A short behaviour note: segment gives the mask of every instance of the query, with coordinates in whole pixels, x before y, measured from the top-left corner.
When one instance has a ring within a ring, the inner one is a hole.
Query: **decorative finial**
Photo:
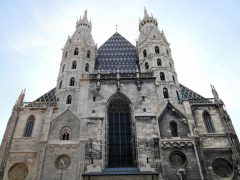
[[[146,7],[144,7],[144,18],[149,17],[149,15],[148,15]]]
[[[116,25],[116,33],[118,29],[118,25],[116,23],[115,27]]]
[[[84,12],[83,20],[87,20],[87,8]]]

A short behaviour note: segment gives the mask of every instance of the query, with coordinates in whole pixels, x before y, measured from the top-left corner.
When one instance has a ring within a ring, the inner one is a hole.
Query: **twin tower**
[[[170,99],[179,101],[181,98],[179,86],[174,66],[174,62],[171,55],[171,49],[169,48],[169,44],[163,32],[159,30],[157,19],[149,15],[146,9],[144,9],[144,17],[139,22],[139,31],[140,33],[135,47],[117,32],[98,49],[97,46],[94,42],[91,32],[92,26],[91,19],[89,22],[87,15],[87,11],[85,10],[84,15],[76,23],[76,29],[72,36],[69,36],[63,50],[62,61],[61,61],[59,74],[57,82],[56,95],[60,108],[66,108],[66,106],[72,106],[73,110],[77,102],[74,102],[79,94],[80,83],[85,80],[90,78],[91,74],[106,74],[117,73],[121,74],[134,73],[138,74],[145,73],[145,74],[150,73],[156,78],[155,84],[161,88],[163,99]]]

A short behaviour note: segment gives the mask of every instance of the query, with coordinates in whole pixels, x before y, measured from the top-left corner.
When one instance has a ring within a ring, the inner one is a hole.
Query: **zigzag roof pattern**
[[[112,72],[117,72],[117,69],[120,73],[124,73],[135,72],[138,67],[138,56],[136,47],[134,46],[127,40],[117,32],[111,36],[101,47],[99,47],[95,65],[95,70],[102,70]]]

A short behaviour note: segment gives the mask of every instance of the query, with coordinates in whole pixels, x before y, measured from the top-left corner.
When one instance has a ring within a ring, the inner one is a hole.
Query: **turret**
[[[171,98],[175,99],[180,97],[179,92],[179,88],[178,84],[177,75],[174,68],[174,63],[171,54],[171,50],[168,42],[163,32],[159,30],[158,25],[157,19],[149,15],[146,9],[144,9],[144,15],[143,19],[140,19],[139,24],[139,35],[137,43],[137,47],[139,55],[139,64],[141,72],[153,72],[153,74],[156,78],[156,85],[160,86],[162,92],[167,88],[168,95],[166,96],[162,93],[162,96],[169,97],[167,99]]]
[[[91,32],[92,26],[91,21],[88,21],[87,14],[87,10],[85,10],[83,18],[79,17],[81,18],[76,22],[76,29],[72,36],[68,36],[67,40],[63,49],[62,61],[61,61],[58,79],[57,82],[56,95],[59,101],[59,107],[66,108],[64,107],[69,106],[76,107],[77,102],[73,102],[73,99],[77,96],[77,92],[79,92],[80,84],[80,78],[85,74],[93,73],[95,64],[95,59],[97,50],[97,46],[96,46],[92,37]]]

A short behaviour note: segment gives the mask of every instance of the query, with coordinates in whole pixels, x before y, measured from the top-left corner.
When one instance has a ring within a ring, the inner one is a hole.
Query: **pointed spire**
[[[84,12],[83,20],[86,20],[87,22],[87,8]]]
[[[149,17],[149,15],[147,11],[146,7],[144,7],[144,18]]]
[[[218,100],[219,98],[218,94],[214,86],[215,85],[212,85],[210,84],[212,91],[212,95],[213,93],[214,98]]]

